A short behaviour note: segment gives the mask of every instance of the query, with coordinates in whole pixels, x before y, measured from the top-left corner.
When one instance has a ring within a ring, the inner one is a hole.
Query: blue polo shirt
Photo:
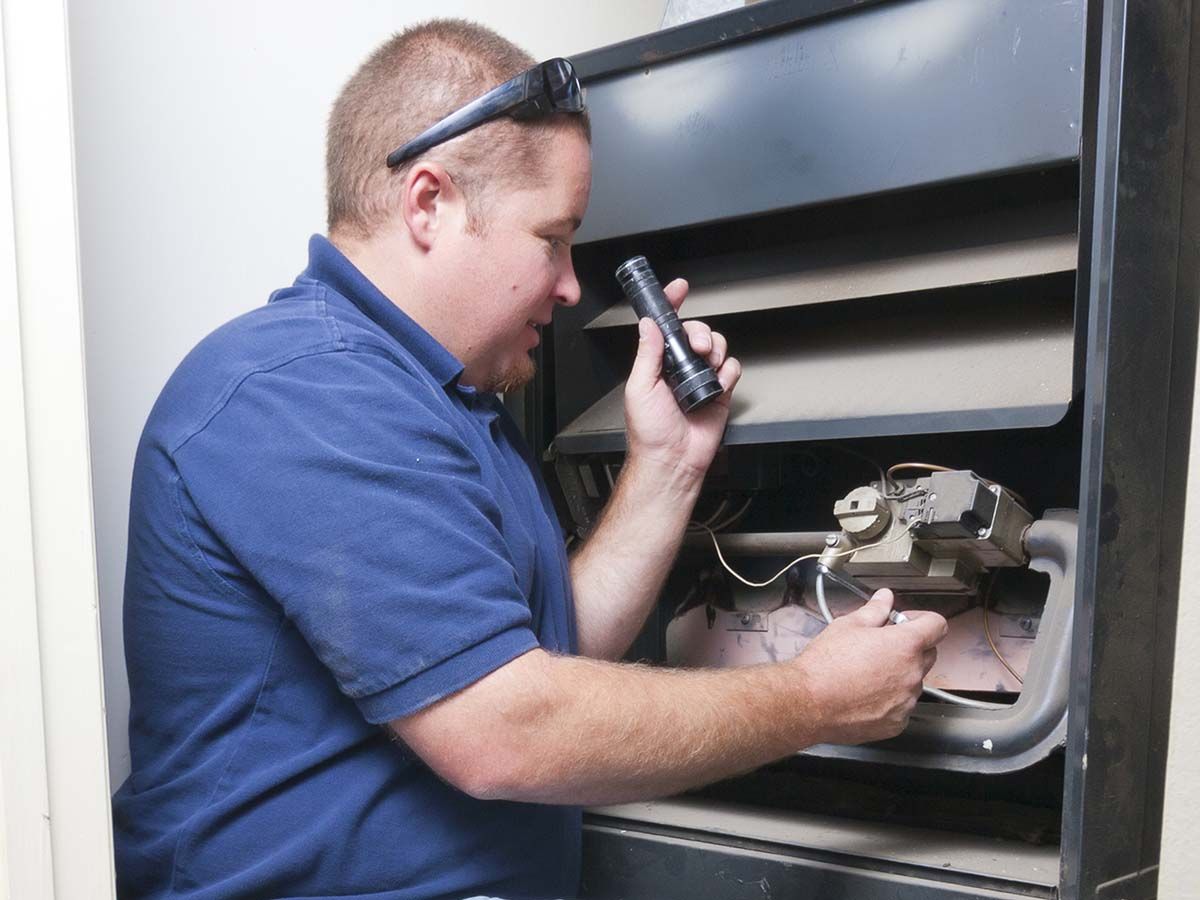
[[[313,237],[308,268],[293,285],[205,338],[178,367],[155,404],[138,447],[133,477],[124,615],[131,704],[132,773],[114,799],[119,894],[131,898],[457,898],[483,893],[509,897],[571,897],[578,884],[580,817],[578,809],[472,799],[445,783],[380,726],[456,692],[534,647],[571,654],[577,647],[564,540],[535,464],[497,398],[458,384],[463,365],[383,295],[328,240]]]

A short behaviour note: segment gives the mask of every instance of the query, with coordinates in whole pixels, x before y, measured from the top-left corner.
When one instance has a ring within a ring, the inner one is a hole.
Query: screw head
[[[987,528],[981,528],[977,531],[977,535],[980,539],[986,537],[987,533]]]
[[[839,536],[833,533],[830,533],[825,536],[825,542],[826,546],[831,547],[835,546],[838,542]]]

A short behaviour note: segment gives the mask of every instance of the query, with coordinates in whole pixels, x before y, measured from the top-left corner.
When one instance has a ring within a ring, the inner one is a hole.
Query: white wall
[[[1200,900],[1200,880],[1195,855],[1196,838],[1200,833],[1200,661],[1200,382],[1198,378],[1195,390],[1184,533],[1184,539],[1176,639],[1161,865],[1158,896],[1166,900]]]
[[[439,4],[359,0],[353,3],[310,0],[222,0],[199,3],[165,3],[160,0],[68,0],[91,440],[111,777],[114,790],[129,772],[127,733],[128,693],[124,670],[121,612],[129,482],[136,441],[157,392],[180,359],[198,339],[222,322],[265,301],[270,290],[290,283],[306,264],[306,238],[324,224],[323,143],[326,114],[341,84],[374,46],[403,26],[433,15],[471,17],[498,30],[539,58],[570,54],[655,30],[663,16],[664,0],[504,0],[443,0]]]

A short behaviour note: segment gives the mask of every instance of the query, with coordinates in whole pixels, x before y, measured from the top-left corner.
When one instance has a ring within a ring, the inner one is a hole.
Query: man
[[[903,728],[946,624],[931,613],[887,629],[888,591],[832,626],[796,661],[733,671],[665,671],[617,663],[655,601],[722,433],[740,370],[719,333],[689,322],[690,342],[717,370],[725,395],[685,418],[661,378],[662,338],[644,322],[626,393],[629,455],[603,520],[569,565],[541,478],[494,392],[518,388],[534,374],[529,354],[557,306],[579,301],[569,244],[585,212],[590,184],[589,134],[569,69],[533,66],[533,60],[492,32],[464,22],[440,21],[412,29],[384,44],[347,83],[331,115],[328,146],[329,238],[312,239],[309,266],[293,286],[203,340],[171,377],[148,421],[135,464],[125,608],[133,772],[115,799],[119,888],[128,897],[357,897],[570,896],[578,886],[581,805],[664,796],[754,768],[817,742],[855,742],[892,736]],[[533,103],[519,110],[480,122],[479,110],[510,102]],[[488,90],[517,76],[522,95]],[[687,285],[675,281],[666,291],[679,304]]]

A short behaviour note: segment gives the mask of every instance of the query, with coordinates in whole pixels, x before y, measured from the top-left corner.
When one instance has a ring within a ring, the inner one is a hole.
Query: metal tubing
[[[718,534],[717,538],[723,553],[730,555],[764,557],[792,557],[814,553],[819,553],[825,549],[825,539],[828,532],[757,532]],[[690,533],[685,540],[685,547],[691,549],[712,548],[712,538],[706,530],[698,533]]]

